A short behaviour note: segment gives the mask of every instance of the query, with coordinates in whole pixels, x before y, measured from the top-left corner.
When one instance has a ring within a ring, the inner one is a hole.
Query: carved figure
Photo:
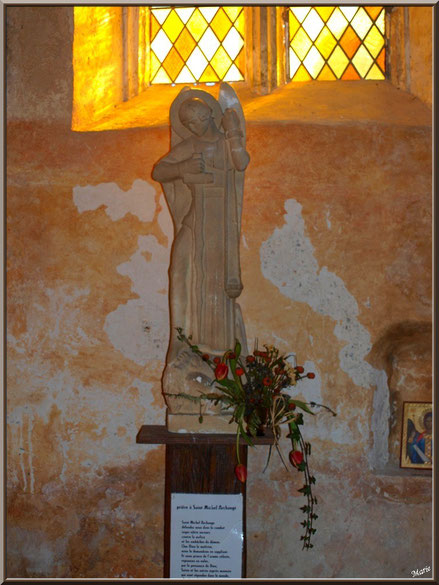
[[[173,420],[172,415],[183,414],[199,416],[199,406],[196,402],[170,396],[182,392],[196,396],[211,382],[213,372],[177,340],[175,328],[180,327],[203,352],[219,356],[239,338],[245,347],[245,332],[241,312],[236,299],[242,292],[239,253],[240,230],[244,174],[250,158],[245,148],[245,124],[242,109],[236,94],[228,84],[222,83],[217,101],[210,93],[196,89],[184,88],[173,102],[170,112],[171,130],[171,150],[154,167],[152,177],[162,185],[174,224],[174,237],[169,274],[170,286],[171,337],[162,383],[168,410],[168,428],[176,431],[188,426],[188,421]],[[222,423],[217,420],[195,425],[198,431],[221,430]],[[210,414],[219,414],[217,409],[210,407]],[[228,433],[234,430],[224,426]]]

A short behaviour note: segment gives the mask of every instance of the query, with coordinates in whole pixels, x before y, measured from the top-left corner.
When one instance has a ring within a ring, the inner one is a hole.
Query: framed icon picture
[[[433,436],[432,432],[433,422],[433,414],[432,403],[424,402],[403,402],[403,414],[401,444],[400,468],[432,469],[433,447]]]

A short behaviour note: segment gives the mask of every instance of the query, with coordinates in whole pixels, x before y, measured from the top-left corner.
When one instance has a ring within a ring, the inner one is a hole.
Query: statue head
[[[212,119],[212,111],[205,101],[199,98],[193,97],[184,101],[181,105],[179,111],[179,117],[182,124],[194,134],[198,136],[204,135],[208,128]]]

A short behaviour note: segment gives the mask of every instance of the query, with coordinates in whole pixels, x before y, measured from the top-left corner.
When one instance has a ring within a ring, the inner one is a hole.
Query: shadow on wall
[[[388,444],[387,448],[388,460],[376,461],[376,468],[399,469],[400,448],[403,406],[404,401],[432,402],[432,325],[428,322],[406,321],[390,326],[374,345],[370,354],[370,361],[378,368],[386,372],[388,388]],[[375,442],[380,437],[374,436]]]

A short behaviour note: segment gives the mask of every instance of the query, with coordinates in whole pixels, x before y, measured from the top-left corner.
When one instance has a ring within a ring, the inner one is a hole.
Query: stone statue
[[[169,274],[170,286],[171,336],[162,383],[168,410],[167,424],[170,431],[235,432],[228,423],[230,417],[221,415],[218,407],[209,406],[203,414],[203,424],[199,423],[200,406],[195,401],[169,395],[180,393],[196,396],[208,389],[213,378],[212,371],[185,345],[177,339],[176,327],[180,327],[204,353],[208,353],[211,357],[220,356],[239,339],[245,351],[246,345],[244,325],[239,305],[236,301],[242,290],[239,254],[240,230],[244,174],[250,158],[245,148],[245,122],[241,106],[233,89],[227,83],[221,83],[218,101],[206,91],[185,87],[173,102],[170,110],[171,132],[171,150],[154,166],[152,177],[162,185],[174,224],[174,237]]]

